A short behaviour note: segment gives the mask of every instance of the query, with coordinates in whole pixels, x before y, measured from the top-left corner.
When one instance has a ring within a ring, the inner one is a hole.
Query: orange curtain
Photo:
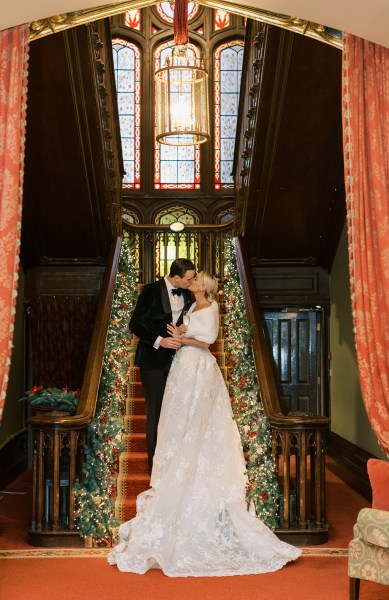
[[[389,50],[346,33],[344,41],[343,62],[343,130],[350,273],[354,328],[361,389],[369,420],[382,448],[389,453]]]
[[[2,416],[7,386],[11,356],[18,274],[22,202],[26,109],[27,73],[29,28],[27,24],[11,29],[0,31],[0,387],[0,423]]]

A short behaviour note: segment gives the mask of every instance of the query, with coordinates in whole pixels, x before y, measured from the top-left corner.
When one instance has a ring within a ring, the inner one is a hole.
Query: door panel
[[[293,312],[287,312],[272,310],[265,310],[263,315],[267,337],[274,363],[274,369],[281,406],[284,414],[295,413],[302,413],[320,415],[321,397],[320,383],[321,379],[320,367],[321,363],[321,322],[322,318],[321,311],[304,309]]]

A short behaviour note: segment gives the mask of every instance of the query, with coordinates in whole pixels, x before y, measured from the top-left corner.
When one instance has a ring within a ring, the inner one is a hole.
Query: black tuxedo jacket
[[[137,348],[135,358],[135,365],[147,370],[162,368],[168,365],[174,356],[175,350],[160,347],[156,350],[153,346],[158,336],[167,337],[167,325],[172,322],[172,313],[166,284],[164,279],[143,286],[129,324],[130,331],[140,339]],[[184,310],[188,310],[191,304],[191,293],[187,290],[183,290],[184,306]],[[177,321],[177,325],[182,324],[182,313]]]

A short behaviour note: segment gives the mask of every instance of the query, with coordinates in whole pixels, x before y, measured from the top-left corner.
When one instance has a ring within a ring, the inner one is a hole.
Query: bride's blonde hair
[[[218,280],[211,274],[205,271],[200,271],[197,276],[198,283],[205,285],[205,297],[211,302],[217,300],[218,284]]]

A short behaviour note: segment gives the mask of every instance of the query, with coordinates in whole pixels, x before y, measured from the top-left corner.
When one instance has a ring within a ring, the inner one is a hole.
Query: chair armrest
[[[361,538],[366,542],[384,548],[389,548],[389,511],[385,511],[371,508],[364,508],[359,512],[356,523],[354,526],[354,538]]]

